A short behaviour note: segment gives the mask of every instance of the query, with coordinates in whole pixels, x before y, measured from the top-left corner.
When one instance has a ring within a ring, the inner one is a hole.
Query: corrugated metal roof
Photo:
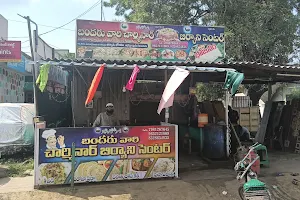
[[[214,67],[210,66],[202,67],[191,66],[183,65],[177,65],[174,63],[170,63],[173,65],[157,64],[146,64],[132,63],[127,64],[127,63],[123,64],[111,63],[113,64],[106,63],[106,68],[115,69],[133,69],[135,64],[139,64],[137,65],[142,69],[157,69],[162,70],[166,69],[173,70],[177,67],[191,71],[196,72],[220,72],[231,71],[235,71],[235,69],[229,68]],[[106,62],[78,62],[70,60],[69,62],[65,60],[40,60],[42,61],[37,61],[38,64],[48,64],[61,66],[66,67],[70,67],[74,66],[79,67],[99,67],[99,65],[104,63]],[[34,64],[34,62],[30,61],[29,60],[28,64]]]
[[[210,63],[210,62],[201,63],[179,62],[168,62],[146,61],[140,61],[132,60],[122,61],[118,60],[86,59],[73,59],[75,60],[67,59],[47,59],[43,61],[37,61],[38,63],[43,64],[46,62],[54,65],[69,66],[86,66],[88,67],[99,66],[99,64],[106,63],[109,67],[118,68],[130,68],[135,64],[136,64],[144,68],[155,69],[174,69],[176,66],[179,67],[185,68],[189,70],[198,70],[203,71],[204,67],[227,68],[239,69],[248,68],[252,68],[268,70],[285,71],[289,70],[290,71],[300,72],[300,65],[285,65],[267,64],[256,62],[214,62]],[[32,64],[34,63],[29,63]]]
[[[259,69],[277,70],[285,71],[288,70],[295,70],[299,72],[300,72],[300,66],[298,65],[283,65],[271,64],[267,64],[256,62],[229,62],[227,63],[218,63],[221,65],[225,65],[230,66],[235,68],[236,67],[247,67]]]

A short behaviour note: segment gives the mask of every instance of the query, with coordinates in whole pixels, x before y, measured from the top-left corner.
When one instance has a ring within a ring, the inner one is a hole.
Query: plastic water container
[[[204,129],[203,134],[203,155],[208,158],[211,159],[220,159],[225,158],[226,154],[225,135],[225,126],[213,124],[208,124],[202,129]]]

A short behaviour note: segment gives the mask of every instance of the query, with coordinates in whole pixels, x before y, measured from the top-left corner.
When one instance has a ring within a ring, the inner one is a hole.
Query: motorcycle
[[[259,157],[255,150],[258,146],[262,144],[255,143],[255,144],[249,147],[249,149],[247,153],[242,160],[238,161],[235,166],[234,169],[237,173],[237,180],[242,184],[239,188],[239,194],[242,200],[272,200],[271,195],[265,183],[259,180],[258,179],[259,167],[260,163],[259,162]]]

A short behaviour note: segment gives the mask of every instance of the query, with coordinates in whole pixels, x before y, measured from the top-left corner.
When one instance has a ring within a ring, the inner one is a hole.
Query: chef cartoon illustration
[[[60,135],[56,138],[56,130],[52,129],[48,130],[46,130],[42,133],[42,137],[46,140],[46,148],[50,150],[59,149],[57,148],[62,148],[66,147],[64,141],[64,136]]]

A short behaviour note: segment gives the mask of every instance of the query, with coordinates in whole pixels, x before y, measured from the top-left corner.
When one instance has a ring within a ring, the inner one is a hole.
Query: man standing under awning
[[[114,113],[114,105],[112,103],[108,103],[106,106],[106,112],[103,112],[98,115],[93,125],[93,127],[106,126],[119,126],[120,124],[120,123],[117,117]]]

